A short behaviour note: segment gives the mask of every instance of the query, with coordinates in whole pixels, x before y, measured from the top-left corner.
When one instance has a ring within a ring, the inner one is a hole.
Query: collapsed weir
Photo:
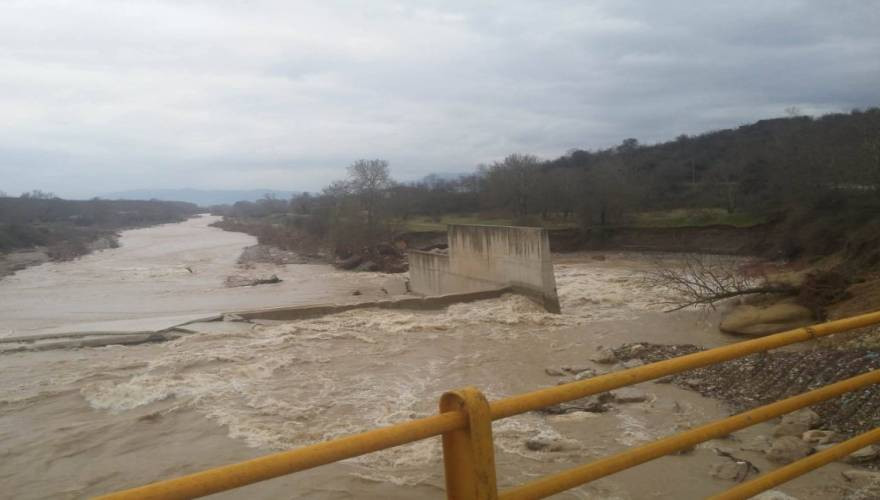
[[[450,225],[447,232],[448,254],[417,250],[409,250],[410,287],[413,292],[429,296],[484,291],[508,287],[535,300],[549,312],[561,313],[551,255],[547,229],[528,227],[472,225]]]

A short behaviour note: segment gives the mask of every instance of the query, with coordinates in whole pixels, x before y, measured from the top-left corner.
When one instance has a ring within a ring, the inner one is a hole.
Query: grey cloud
[[[774,2],[455,2],[120,2],[86,1],[51,7],[35,1],[3,4],[0,13],[0,190],[15,192],[37,188],[77,197],[130,188],[167,187],[317,189],[343,173],[346,165],[359,157],[386,157],[398,178],[411,179],[433,172],[460,172],[515,151],[551,157],[576,147],[608,147],[629,136],[650,142],[773,116],[794,104],[806,112],[822,113],[880,104],[880,1],[815,2],[782,0]]]

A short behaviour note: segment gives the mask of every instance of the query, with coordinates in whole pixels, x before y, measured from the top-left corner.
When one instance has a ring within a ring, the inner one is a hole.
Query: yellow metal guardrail
[[[638,447],[501,492],[497,491],[491,421],[501,419],[626,386],[792,344],[880,323],[880,311],[780,333],[596,377],[489,402],[476,388],[466,388],[446,393],[441,397],[439,414],[300,448],[253,459],[98,497],[105,500],[140,499],[180,499],[200,497],[442,434],[444,462],[448,498],[456,500],[503,500],[541,498],[573,488],[594,480],[796,410],[880,382],[880,369],[761,407]],[[803,474],[872,443],[880,442],[879,428],[726,491],[715,498],[728,500],[746,498]]]

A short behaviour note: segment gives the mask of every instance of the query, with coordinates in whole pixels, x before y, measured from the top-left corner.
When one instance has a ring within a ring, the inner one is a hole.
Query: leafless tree
[[[664,289],[671,293],[657,303],[668,307],[665,311],[670,312],[692,307],[714,307],[715,303],[730,298],[747,295],[766,294],[795,294],[799,291],[798,287],[772,280],[764,273],[745,273],[737,261],[731,257],[691,254],[685,256],[680,263],[656,262],[653,269],[644,273],[643,278],[646,285],[659,289]]]
[[[370,235],[374,232],[377,219],[378,204],[386,192],[393,184],[390,174],[387,161],[378,159],[370,160],[361,159],[357,161],[348,167],[348,184],[353,194],[359,198],[366,215],[366,224]]]

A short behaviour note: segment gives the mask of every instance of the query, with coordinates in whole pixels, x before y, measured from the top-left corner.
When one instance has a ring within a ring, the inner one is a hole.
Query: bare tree
[[[667,262],[656,262],[653,270],[645,272],[643,278],[646,285],[656,288],[668,290],[672,294],[657,303],[670,307],[665,311],[670,312],[694,306],[713,307],[716,302],[739,296],[762,294],[779,294],[792,295],[798,293],[799,289],[789,284],[772,281],[765,273],[749,274],[745,273],[735,260],[729,257],[693,254],[685,256],[680,265],[672,265]]]
[[[366,225],[368,229],[368,234],[373,234],[376,226],[378,205],[385,193],[393,184],[389,171],[387,161],[378,159],[370,160],[360,159],[348,167],[348,184],[352,193],[359,198],[366,215]]]

